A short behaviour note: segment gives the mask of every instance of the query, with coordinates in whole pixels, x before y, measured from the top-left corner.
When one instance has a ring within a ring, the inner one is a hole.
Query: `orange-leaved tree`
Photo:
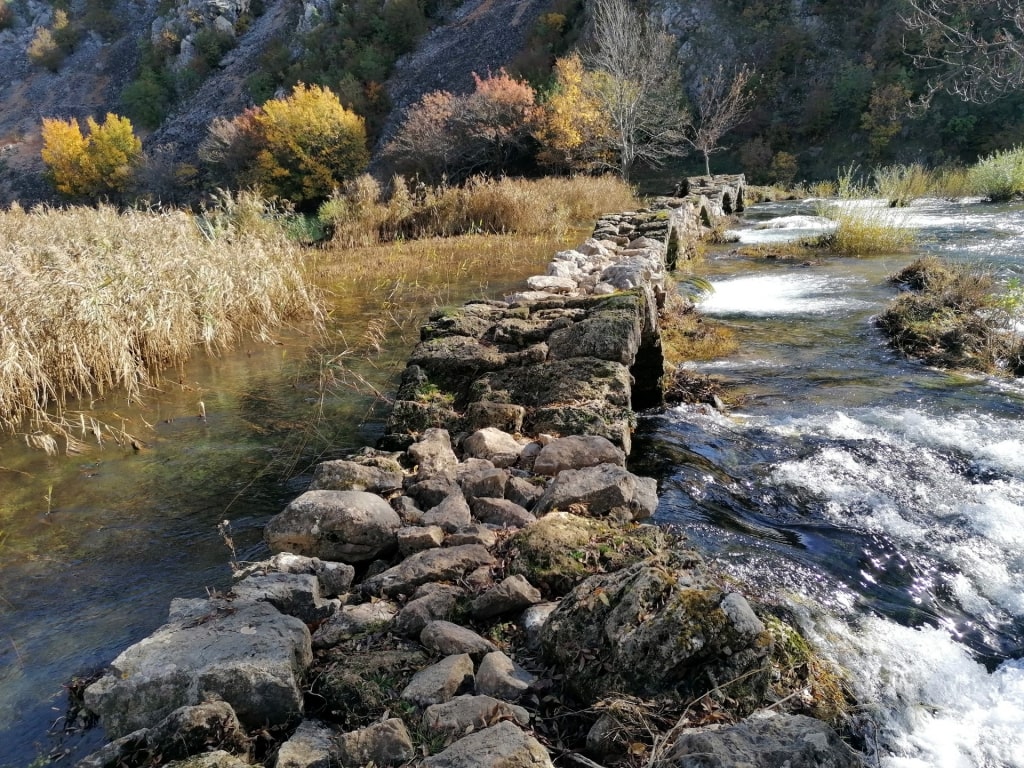
[[[595,73],[587,72],[578,53],[557,59],[554,66],[553,88],[544,102],[534,135],[541,146],[537,159],[544,165],[566,171],[583,171],[611,164],[608,150],[611,140],[609,124],[596,97]]]
[[[531,160],[534,150],[532,134],[538,111],[535,93],[528,83],[518,80],[502,70],[483,79],[474,73],[474,91],[463,96],[441,91],[428,93],[409,109],[396,135],[385,149],[385,156],[396,171],[406,174],[419,174],[435,182],[443,177],[458,182],[477,172],[513,172]]]
[[[44,119],[42,127],[43,146],[40,154],[47,167],[48,175],[58,193],[71,198],[86,198],[121,194],[128,188],[136,169],[143,157],[141,141],[135,136],[130,120],[109,112],[101,124],[91,117],[86,120],[87,131],[83,134],[78,120]]]
[[[325,199],[335,187],[363,171],[369,162],[364,119],[344,107],[330,89],[315,85],[309,86],[299,83],[286,98],[268,100],[251,117],[255,131],[257,151],[249,180],[262,186],[266,192],[289,200],[299,205]]]

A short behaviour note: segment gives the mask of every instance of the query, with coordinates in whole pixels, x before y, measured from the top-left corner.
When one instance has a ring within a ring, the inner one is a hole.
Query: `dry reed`
[[[305,277],[300,254],[268,219],[263,204],[255,195],[222,199],[222,206],[198,219],[184,212],[119,212],[112,207],[23,210],[17,207],[0,213],[0,428],[12,432],[27,428],[42,441],[46,432],[57,431],[71,443],[69,430],[60,428],[64,410],[72,400],[95,398],[119,387],[131,398],[138,398],[157,370],[183,362],[199,347],[216,354],[244,337],[268,339],[275,327],[292,318],[321,315],[320,303]]]

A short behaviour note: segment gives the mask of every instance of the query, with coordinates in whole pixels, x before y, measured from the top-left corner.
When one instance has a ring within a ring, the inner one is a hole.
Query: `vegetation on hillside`
[[[130,120],[108,113],[102,124],[90,117],[86,121],[87,132],[83,135],[79,122],[74,119],[66,120],[44,119],[42,126],[43,145],[41,153],[51,181],[57,192],[66,197],[94,199],[124,193],[131,182],[134,171],[142,159],[142,143],[135,135]]]

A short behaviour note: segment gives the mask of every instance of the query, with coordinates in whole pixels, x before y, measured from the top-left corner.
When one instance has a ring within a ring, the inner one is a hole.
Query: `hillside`
[[[139,190],[152,199],[187,198],[204,183],[196,152],[213,117],[235,115],[300,81],[326,85],[340,95],[344,103],[366,117],[373,142],[392,134],[406,108],[428,90],[466,91],[472,87],[471,73],[495,72],[504,65],[542,88],[553,57],[575,44],[586,22],[585,3],[575,0],[364,0],[332,6],[329,0],[69,0],[0,0],[0,148],[0,203],[45,201],[51,194],[41,175],[39,124],[44,117],[102,117],[108,110],[128,115],[142,134],[148,160]],[[925,83],[905,52],[899,0],[884,0],[852,6],[833,0],[793,0],[779,4],[757,0],[650,0],[651,10],[679,40],[684,85],[694,87],[710,63],[752,64],[758,72],[757,101],[750,118],[729,136],[730,152],[717,158],[718,170],[745,171],[757,181],[832,176],[838,166],[855,163],[972,161],[980,154],[1018,143],[1024,132],[1024,100],[1018,94],[989,106],[969,105],[940,96],[923,116],[911,114],[907,104]],[[52,48],[41,48],[40,38],[49,38]]]

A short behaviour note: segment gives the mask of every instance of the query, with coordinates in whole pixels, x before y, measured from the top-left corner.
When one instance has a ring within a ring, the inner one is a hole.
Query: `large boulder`
[[[412,555],[393,567],[364,581],[361,588],[366,596],[385,595],[392,597],[412,594],[419,586],[428,582],[457,581],[478,568],[494,566],[497,562],[484,546],[474,544],[427,550]]]
[[[602,516],[609,515],[624,521],[646,519],[655,513],[658,502],[656,481],[652,478],[640,477],[615,464],[606,463],[577,470],[566,470],[558,474],[538,501],[533,512],[539,516],[556,509],[567,511],[579,509],[592,516]]]
[[[362,729],[344,734],[338,740],[338,755],[340,764],[345,768],[358,768],[362,766],[381,766],[400,765],[406,763],[414,757],[415,751],[410,734],[401,718],[390,718]]]
[[[299,618],[308,624],[319,622],[333,614],[338,607],[339,600],[326,600],[322,597],[319,579],[314,574],[292,573],[256,573],[237,582],[232,589],[235,598],[248,602],[266,601],[283,613]]]
[[[440,753],[424,760],[424,768],[554,768],[550,756],[545,748],[532,736],[507,720],[472,733],[456,742]]]
[[[717,584],[704,570],[700,557],[684,551],[660,554],[615,573],[591,576],[571,591],[549,617],[540,634],[545,657],[558,667],[575,670],[566,678],[570,691],[587,701],[616,691],[651,697],[666,693],[697,694],[764,666],[772,646],[771,636],[743,597]],[[759,680],[757,685],[751,680],[745,689],[753,691],[767,682]],[[593,661],[580,667],[578,660],[582,653]],[[739,697],[738,691],[730,689],[730,696]]]
[[[685,730],[675,741],[669,753],[659,765],[681,768],[775,768],[780,765],[789,768],[862,768],[863,762],[839,737],[834,730],[820,720],[800,715],[781,715],[752,717],[741,723],[725,727],[715,726]]]
[[[575,435],[556,439],[543,446],[534,460],[533,473],[540,475],[555,476],[566,469],[580,469],[606,463],[625,466],[625,453],[604,437],[592,435]]]
[[[501,468],[513,466],[517,461],[522,450],[522,446],[508,433],[492,427],[488,427],[478,430],[464,439],[462,443],[462,448],[466,456],[488,460],[496,467]]]
[[[362,491],[384,495],[401,490],[405,476],[400,472],[362,464],[347,460],[334,460],[320,463],[315,469],[313,479],[308,490]]]
[[[264,537],[272,552],[288,551],[308,556],[351,563],[367,562],[392,552],[397,546],[397,531],[402,525],[400,518],[391,506],[378,495],[360,491],[333,491],[319,490],[306,492],[288,505],[285,510],[270,520],[264,530]]]
[[[242,724],[249,728],[282,725],[297,719],[303,711],[303,698],[298,682],[312,660],[310,634],[302,620],[282,614],[266,602],[244,603],[215,600],[174,600],[168,622],[146,638],[125,650],[114,660],[106,674],[85,690],[85,706],[99,716],[108,735],[115,738],[156,724],[180,707],[199,704],[209,697],[219,698],[231,705]]]
[[[408,456],[415,464],[417,468],[417,479],[422,480],[439,474],[453,476],[458,460],[454,452],[449,434],[445,429],[433,428],[425,431],[418,441],[409,447]]]

